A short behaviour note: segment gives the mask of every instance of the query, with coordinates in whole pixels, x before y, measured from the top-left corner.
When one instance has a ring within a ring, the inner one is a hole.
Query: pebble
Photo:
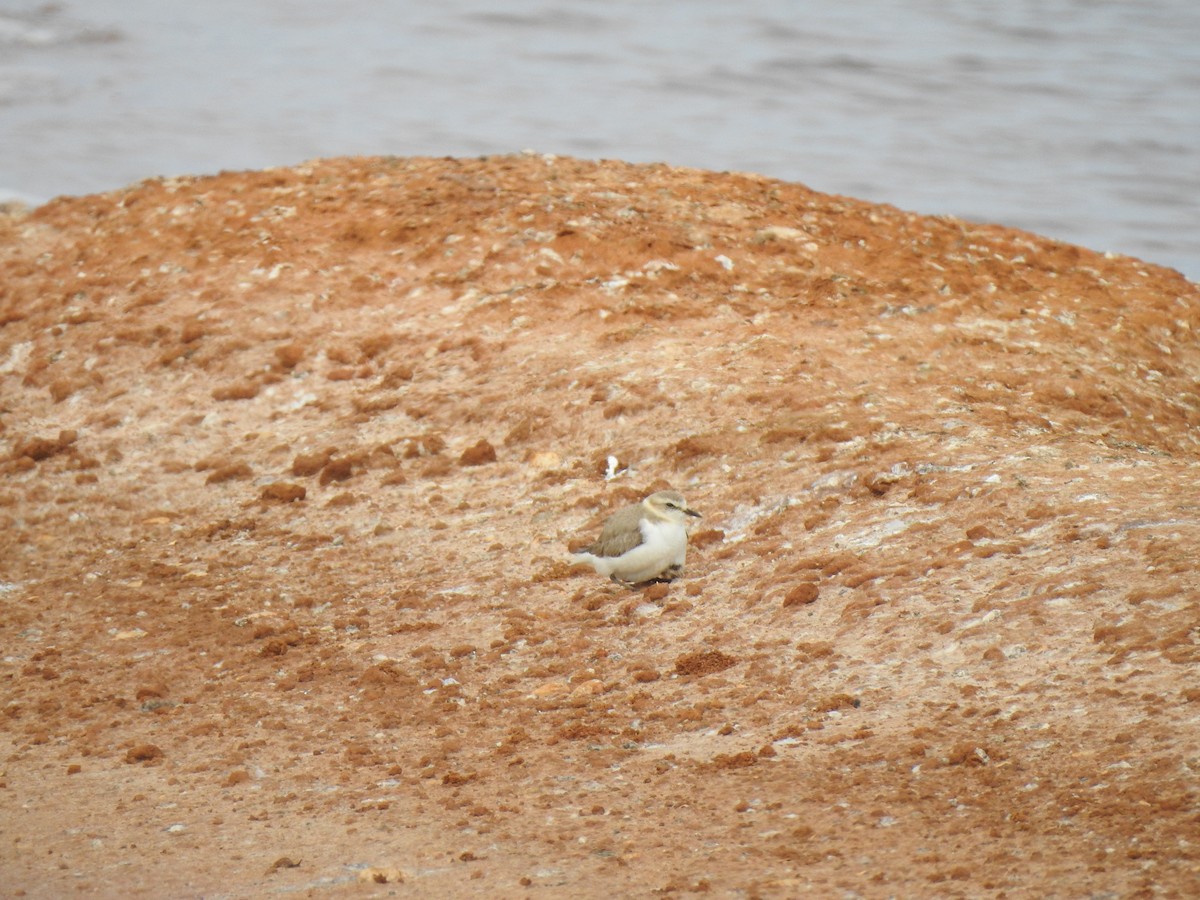
[[[405,882],[405,875],[400,869],[393,867],[370,867],[359,871],[357,878],[358,882],[379,884],[400,883]]]
[[[540,451],[535,453],[530,457],[529,462],[530,467],[537,469],[545,470],[556,469],[561,465],[562,457],[558,454],[552,451]]]
[[[552,681],[539,686],[531,692],[531,696],[541,698],[556,696],[564,693],[568,691],[569,687],[566,683],[559,681]]]
[[[598,679],[589,679],[579,684],[571,693],[572,697],[594,696],[603,692],[604,688],[603,682]]]

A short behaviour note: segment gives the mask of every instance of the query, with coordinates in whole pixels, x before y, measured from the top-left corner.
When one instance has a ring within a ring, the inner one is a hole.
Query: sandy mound
[[[0,588],[4,702],[1,867],[10,890],[30,897],[408,893],[423,896],[796,896],[1185,895],[1200,892],[1200,348],[1200,291],[1174,272],[1001,228],[913,215],[754,176],[527,156],[481,160],[347,159],[297,168],[145,183],[115,194],[68,199],[0,218]],[[670,485],[704,513],[684,576],[669,586],[629,591],[562,562],[567,544],[594,533],[613,507]]]

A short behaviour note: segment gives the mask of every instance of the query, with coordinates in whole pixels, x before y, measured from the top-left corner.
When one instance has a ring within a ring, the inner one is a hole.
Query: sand
[[[995,226],[922,216],[751,175],[526,155],[481,159],[339,158],[286,169],[156,181],[0,215],[0,754],[0,866],[7,895],[27,897],[671,897],[1180,897],[1200,895],[1200,290],[1173,271]],[[629,590],[564,560],[615,508],[669,486],[702,512],[682,578]]]

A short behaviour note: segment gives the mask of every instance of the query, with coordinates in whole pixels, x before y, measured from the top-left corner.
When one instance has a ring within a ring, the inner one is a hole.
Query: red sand
[[[914,215],[754,176],[528,156],[479,160],[341,159],[287,169],[155,182],[0,216],[0,577],[3,699],[0,870],[13,897],[544,896],[1180,897],[1200,894],[1200,290],[1174,272],[998,227]],[[681,580],[637,592],[564,564],[567,544],[592,534],[612,508],[669,485],[705,514]]]

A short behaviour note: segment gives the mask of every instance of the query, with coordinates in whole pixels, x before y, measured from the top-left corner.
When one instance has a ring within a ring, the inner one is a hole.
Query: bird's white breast
[[[643,518],[639,524],[644,543],[655,550],[655,557],[660,556],[670,564],[674,563],[682,564],[687,544],[687,534],[685,526],[680,523],[647,518]]]

